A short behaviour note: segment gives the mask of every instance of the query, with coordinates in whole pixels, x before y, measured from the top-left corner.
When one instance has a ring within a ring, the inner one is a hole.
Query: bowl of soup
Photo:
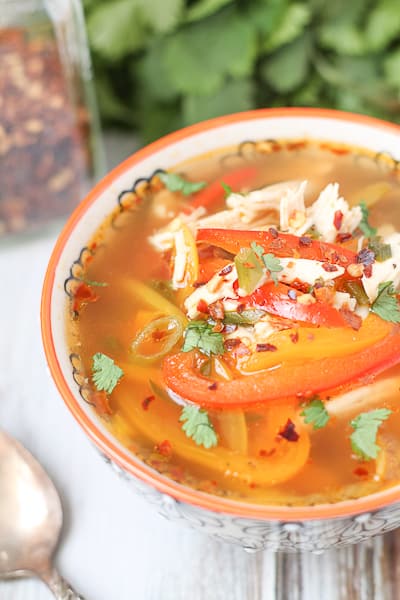
[[[398,293],[400,278],[400,127],[376,119],[336,111],[292,108],[254,111],[218,118],[180,130],[142,149],[107,175],[73,213],[57,241],[49,263],[42,297],[42,330],[46,357],[54,380],[72,415],[108,463],[164,515],[251,550],[318,551],[364,540],[400,525],[400,311]]]

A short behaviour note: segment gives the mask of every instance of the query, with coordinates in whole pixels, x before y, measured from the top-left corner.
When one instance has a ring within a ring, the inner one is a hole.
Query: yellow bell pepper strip
[[[353,388],[373,380],[375,375],[400,362],[400,326],[382,322],[382,328],[388,332],[383,338],[363,348],[357,347],[350,354],[349,349],[350,343],[343,351],[343,355],[337,355],[318,356],[317,352],[312,360],[304,360],[301,347],[294,343],[293,356],[281,362],[277,361],[273,367],[241,376],[229,381],[220,381],[210,389],[211,380],[201,375],[196,366],[196,352],[178,353],[165,358],[163,362],[163,375],[166,386],[184,400],[208,408],[243,408],[258,404],[281,404],[290,401],[296,404],[303,398],[318,394],[324,397],[330,394]],[[341,342],[336,330],[332,329],[332,348]],[[353,332],[355,342],[360,332]],[[368,328],[370,324],[365,322],[363,326]],[[362,336],[366,332],[361,328]]]
[[[176,429],[181,409],[177,404],[175,412],[166,403],[155,400],[147,411],[143,409],[140,402],[132,401],[131,392],[125,382],[118,387],[115,400],[118,404],[118,411],[125,421],[132,424],[133,429],[156,445],[163,440],[170,440],[172,445],[172,456],[178,456],[190,465],[206,469],[225,479],[230,480],[231,485],[236,485],[242,489],[247,485],[266,486],[279,484],[294,476],[305,464],[309,456],[310,442],[306,429],[301,427],[300,421],[297,423],[289,406],[289,412],[272,410],[268,412],[262,426],[263,447],[267,452],[253,456],[232,451],[219,445],[209,449],[198,446],[180,429]],[[295,441],[289,441],[278,434],[280,429],[284,429],[289,418],[294,421],[299,438]],[[158,419],[153,419],[152,410],[157,410]]]

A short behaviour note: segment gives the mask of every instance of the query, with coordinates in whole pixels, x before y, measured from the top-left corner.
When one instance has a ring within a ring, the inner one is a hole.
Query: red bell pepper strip
[[[202,241],[221,248],[233,254],[237,254],[242,247],[249,247],[253,241],[262,246],[266,253],[270,252],[279,257],[288,257],[310,259],[340,265],[344,267],[357,262],[357,257],[356,253],[339,245],[311,239],[307,236],[301,237],[285,233],[281,233],[272,228],[268,231],[257,231],[220,229],[198,229],[197,234],[197,241]]]
[[[297,404],[305,398],[318,394],[324,397],[371,382],[376,375],[400,362],[400,328],[395,324],[388,335],[381,341],[355,353],[342,357],[334,356],[306,361],[302,361],[300,352],[296,361],[278,362],[275,368],[257,372],[227,381],[218,381],[217,387],[210,388],[211,380],[202,375],[196,367],[195,352],[181,352],[166,358],[163,363],[163,374],[166,386],[185,401],[210,409],[227,408],[244,408],[260,404],[286,404],[290,402]]]
[[[295,322],[301,322],[316,326],[339,327],[343,327],[350,326],[344,315],[344,314],[326,302],[316,301],[310,304],[302,304],[299,300],[304,294],[282,283],[274,284],[271,280],[257,289],[251,294],[240,299],[246,307],[258,308],[278,316],[289,319]],[[293,294],[293,299],[289,297],[288,293],[291,289]]]
[[[225,173],[224,176],[213,182],[204,189],[193,195],[190,205],[191,208],[196,208],[200,206],[210,209],[221,203],[225,196],[225,191],[222,185],[222,182],[231,188],[233,192],[238,192],[245,186],[251,186],[254,182],[259,172],[255,167],[244,167],[244,168]]]

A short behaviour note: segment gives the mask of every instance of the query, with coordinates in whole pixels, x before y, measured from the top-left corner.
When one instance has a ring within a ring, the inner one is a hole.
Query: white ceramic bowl
[[[390,154],[395,169],[400,158],[400,127],[368,117],[328,110],[302,109],[293,108],[253,111],[214,119],[176,132],[140,150],[115,169],[100,182],[74,212],[60,235],[50,260],[44,285],[42,303],[42,328],[45,351],[50,370],[61,395],[77,421],[101,453],[135,490],[156,506],[158,511],[170,519],[181,520],[218,538],[239,544],[250,550],[263,549],[291,551],[304,550],[318,552],[331,547],[354,543],[400,526],[400,486],[355,500],[304,507],[261,506],[234,501],[200,492],[170,480],[143,463],[112,436],[81,395],[83,382],[79,372],[79,360],[71,359],[66,341],[65,318],[68,283],[74,275],[74,265],[81,260],[85,246],[105,217],[114,210],[122,191],[133,189],[138,180],[149,177],[159,168],[168,169],[185,160],[215,149],[239,145],[243,142],[286,138],[323,140],[359,146],[378,153]]]

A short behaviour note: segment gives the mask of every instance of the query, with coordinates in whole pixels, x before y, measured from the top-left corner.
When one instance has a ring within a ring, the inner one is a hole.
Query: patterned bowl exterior
[[[217,539],[239,545],[249,552],[263,550],[291,552],[304,551],[319,553],[325,550],[360,542],[400,526],[400,485],[382,493],[336,505],[318,505],[304,510],[293,507],[288,511],[283,507],[267,507],[258,511],[250,504],[240,506],[176,485],[129,454],[94,416],[87,392],[87,381],[80,367],[80,357],[76,354],[69,355],[63,330],[65,321],[65,296],[73,296],[74,288],[81,280],[81,270],[86,255],[93,251],[84,245],[107,215],[114,209],[117,200],[119,206],[110,225],[119,229],[119,215],[135,207],[125,203],[127,197],[144,195],[151,186],[153,176],[162,169],[175,164],[190,151],[199,153],[217,145],[214,128],[223,127],[227,145],[234,145],[251,133],[263,143],[270,143],[274,133],[283,138],[294,135],[354,144],[375,151],[374,160],[390,165],[393,171],[400,171],[399,127],[366,117],[326,110],[302,109],[277,109],[250,112],[210,121],[176,133],[140,151],[117,168],[98,185],[72,216],[62,232],[51,257],[43,290],[41,315],[43,340],[50,371],[60,392],[72,414],[107,462],[129,485],[134,491],[156,507],[157,511],[167,519],[184,523]],[[248,140],[240,142],[230,158],[245,160],[247,153],[253,153],[257,144]],[[266,131],[272,137],[262,139]],[[197,141],[194,145],[190,140],[193,135]]]
[[[241,546],[246,551],[250,553],[266,550],[277,552],[294,552],[305,551],[319,554],[327,550],[365,541],[372,537],[386,533],[400,526],[400,503],[393,504],[373,512],[368,512],[344,518],[328,519],[320,519],[296,522],[250,519],[219,512],[215,512],[177,500],[171,496],[163,493],[135,477],[119,466],[108,457],[102,453],[104,459],[118,476],[123,479],[136,494],[155,507],[158,513],[170,521],[178,522],[209,535],[217,540]]]

